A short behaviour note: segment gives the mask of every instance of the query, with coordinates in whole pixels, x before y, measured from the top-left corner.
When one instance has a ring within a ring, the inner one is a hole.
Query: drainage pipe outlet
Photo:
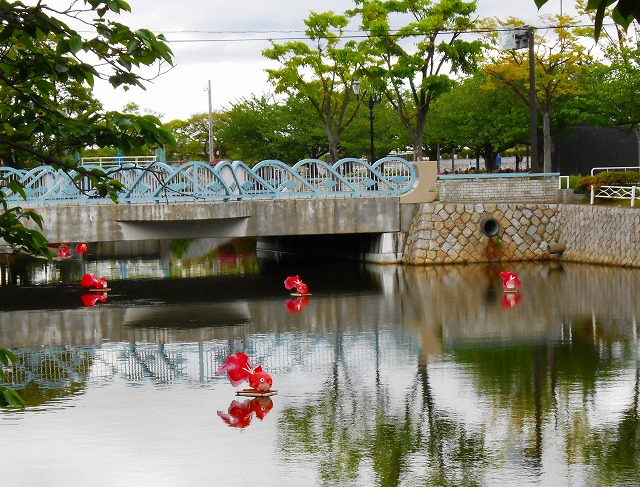
[[[489,237],[493,237],[497,235],[500,229],[500,225],[497,220],[490,215],[486,215],[481,218],[479,225],[479,229],[485,236]]]

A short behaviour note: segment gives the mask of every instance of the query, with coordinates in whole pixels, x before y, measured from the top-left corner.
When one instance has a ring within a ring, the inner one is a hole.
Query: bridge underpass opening
[[[398,261],[402,250],[397,248],[403,240],[401,232],[382,234],[378,233],[356,234],[314,235],[274,237],[261,237],[257,239],[256,250],[259,258],[279,260],[286,258],[297,258],[338,259],[355,261],[385,263],[394,263]]]

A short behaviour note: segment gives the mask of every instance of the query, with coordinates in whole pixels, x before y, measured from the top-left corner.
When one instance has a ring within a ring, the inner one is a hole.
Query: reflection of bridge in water
[[[13,368],[5,368],[5,381],[20,389],[33,382],[44,388],[64,388],[73,383],[96,382],[112,382],[117,375],[129,382],[140,382],[149,380],[157,384],[166,384],[178,381],[201,384],[215,380],[214,375],[229,355],[241,349],[251,358],[253,365],[261,365],[271,374],[283,374],[299,369],[308,373],[331,369],[336,362],[351,363],[361,366],[381,362],[394,363],[400,356],[405,363],[407,353],[416,352],[411,337],[385,332],[385,350],[380,350],[375,332],[350,337],[304,336],[297,334],[285,334],[278,337],[274,336],[255,335],[244,340],[219,340],[184,343],[114,342],[100,346],[82,347],[51,346],[42,348],[26,348],[14,349],[16,363]],[[389,347],[392,342],[397,346]]]
[[[576,265],[520,265],[517,270],[524,283],[521,303],[506,311],[501,305],[496,266],[440,268],[382,268],[364,284],[345,281],[356,293],[316,291],[301,314],[290,314],[285,306],[286,297],[275,297],[265,290],[245,301],[236,299],[238,289],[225,280],[224,287],[189,286],[184,315],[184,323],[177,321],[175,310],[182,307],[158,288],[149,295],[124,291],[121,298],[114,296],[109,306],[90,309],[74,308],[17,309],[0,311],[0,343],[18,352],[19,364],[9,378],[19,386],[31,379],[52,385],[78,380],[110,380],[117,375],[131,381],[146,380],[162,383],[178,380],[206,384],[229,354],[241,349],[270,372],[324,371],[338,360],[350,365],[350,370],[363,370],[378,360],[396,364],[393,354],[403,355],[405,363],[471,342],[497,343],[506,340],[533,342],[570,342],[575,331],[588,329],[593,343],[622,340],[637,343],[638,331],[640,275],[631,269],[599,268],[594,280],[592,267]],[[375,330],[385,339],[383,350],[377,350]]]

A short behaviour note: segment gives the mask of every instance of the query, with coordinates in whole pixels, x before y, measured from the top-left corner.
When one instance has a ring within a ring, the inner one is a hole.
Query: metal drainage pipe
[[[486,215],[481,218],[479,225],[479,229],[484,235],[489,237],[493,237],[497,235],[500,229],[500,225],[497,220],[490,215]]]

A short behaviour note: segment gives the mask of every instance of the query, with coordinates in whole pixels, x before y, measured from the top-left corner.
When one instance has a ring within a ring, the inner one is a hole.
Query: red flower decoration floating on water
[[[80,281],[80,285],[88,289],[93,290],[103,290],[107,289],[107,280],[103,277],[98,279],[95,275],[90,273],[85,273],[82,277]]]
[[[69,257],[70,251],[68,246],[67,243],[61,243],[59,247],[58,248],[58,257],[61,259],[65,259]]]
[[[246,395],[250,395],[253,393],[261,394],[271,392],[271,387],[273,382],[271,376],[263,370],[261,366],[252,367],[247,355],[241,352],[236,352],[227,359],[220,369],[214,375],[220,375],[226,372],[232,386],[236,387],[247,380],[251,389],[240,391]]]
[[[520,288],[521,283],[516,273],[508,271],[506,272],[501,272],[499,275],[502,280],[503,290],[505,292],[518,292]]]
[[[76,253],[81,254],[85,254],[87,251],[87,244],[85,243],[78,243],[75,248]]]
[[[295,288],[298,294],[308,294],[308,287],[302,280],[299,275],[294,276],[290,276],[285,279],[284,285],[287,290],[290,290]]]

